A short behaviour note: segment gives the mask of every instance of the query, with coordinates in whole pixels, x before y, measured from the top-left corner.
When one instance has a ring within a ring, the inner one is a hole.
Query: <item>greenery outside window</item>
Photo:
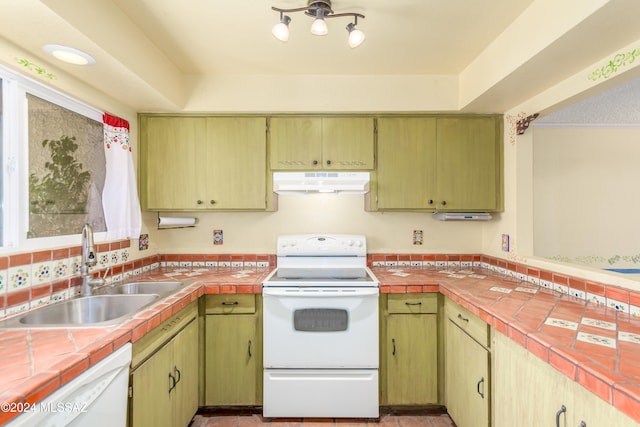
[[[29,130],[29,238],[45,237],[74,234],[87,222],[91,223],[96,231],[106,231],[101,198],[105,175],[105,159],[103,145],[103,128],[102,123],[32,95],[27,95]]]

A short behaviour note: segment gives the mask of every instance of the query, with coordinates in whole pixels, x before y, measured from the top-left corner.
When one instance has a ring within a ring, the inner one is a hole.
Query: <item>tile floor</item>
[[[358,427],[367,426],[390,427],[455,427],[454,423],[447,414],[441,411],[417,412],[413,411],[406,413],[392,413],[382,414],[379,420],[337,419],[316,419],[312,418],[298,419],[265,419],[259,414],[227,414],[215,413],[199,414],[194,417],[189,427],[258,427],[262,426],[277,427]]]

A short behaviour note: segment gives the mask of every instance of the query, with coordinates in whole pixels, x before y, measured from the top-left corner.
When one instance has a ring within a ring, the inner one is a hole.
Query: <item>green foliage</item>
[[[29,179],[31,213],[80,213],[85,212],[88,190],[91,175],[89,171],[83,171],[83,165],[76,159],[75,154],[78,148],[75,137],[62,136],[59,140],[42,140],[42,148],[49,148],[51,159],[44,164],[48,172],[44,176],[39,177],[32,173]]]

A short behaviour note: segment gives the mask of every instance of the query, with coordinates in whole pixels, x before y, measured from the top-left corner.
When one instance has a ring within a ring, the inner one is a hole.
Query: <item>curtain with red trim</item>
[[[126,120],[104,113],[103,117],[104,131],[104,147],[106,162],[106,173],[102,200],[108,239],[111,240],[131,238],[138,238],[141,231],[141,216],[132,151],[129,141],[129,124]]]

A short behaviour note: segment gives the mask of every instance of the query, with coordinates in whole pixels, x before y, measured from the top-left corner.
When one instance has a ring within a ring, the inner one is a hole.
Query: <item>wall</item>
[[[199,223],[193,228],[153,231],[150,236],[152,248],[162,253],[196,252],[203,253],[275,253],[277,236],[284,234],[342,233],[361,234],[367,236],[368,253],[398,252],[403,253],[476,253],[481,250],[482,222],[446,222],[433,220],[429,213],[364,212],[364,195],[343,195],[315,194],[317,195],[279,196],[277,212],[264,213],[255,212],[235,213],[189,213],[185,215],[198,217]],[[224,244],[217,246],[212,243],[212,233],[214,229],[223,229]],[[413,245],[413,230],[423,230],[424,245]],[[147,224],[158,217],[146,213]]]
[[[637,164],[640,157],[640,128],[587,127],[568,128],[546,127],[534,127],[533,136],[534,254],[538,256],[600,268],[640,268],[640,255],[637,243],[640,239],[640,225],[635,214],[640,208],[637,185],[640,180],[640,169]]]

